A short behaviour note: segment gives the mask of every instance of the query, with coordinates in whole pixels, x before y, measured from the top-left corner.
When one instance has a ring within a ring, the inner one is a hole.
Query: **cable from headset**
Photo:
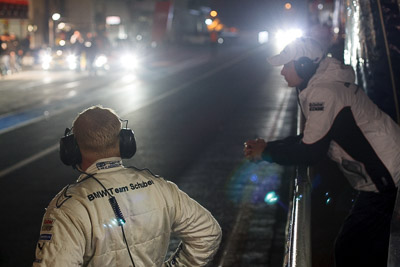
[[[104,190],[109,197],[109,202],[114,212],[114,214],[117,220],[118,224],[121,228],[122,233],[124,242],[127,248],[128,253],[130,258],[133,265],[133,267],[135,267],[135,266],[131,252],[127,241],[123,225],[127,222],[126,221],[124,217],[117,201],[115,197],[110,194],[106,188],[93,174],[89,174],[83,171],[78,169],[78,171],[88,176],[81,180],[83,181],[89,178],[92,178],[103,187]]]

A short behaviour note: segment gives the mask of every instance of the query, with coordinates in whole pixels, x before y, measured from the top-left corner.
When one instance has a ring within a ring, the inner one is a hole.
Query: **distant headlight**
[[[123,68],[130,69],[136,68],[138,66],[139,62],[139,61],[136,55],[127,53],[129,54],[122,55],[120,58],[120,62]]]
[[[50,64],[52,60],[52,56],[49,54],[45,54],[41,56],[42,67],[44,70],[48,70],[50,68]]]
[[[66,57],[66,61],[70,70],[75,70],[77,67],[77,57],[74,55],[69,55]]]
[[[283,49],[285,46],[297,38],[299,38],[303,36],[303,33],[301,29],[292,29],[288,30],[279,30],[276,34],[276,40],[279,50]]]
[[[95,60],[94,65],[96,66],[94,67],[100,68],[104,66],[107,62],[108,60],[106,56],[104,55],[99,55]]]

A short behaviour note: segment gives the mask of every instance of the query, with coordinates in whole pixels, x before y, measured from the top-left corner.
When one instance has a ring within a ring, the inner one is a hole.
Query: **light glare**
[[[278,48],[281,50],[288,44],[295,40],[295,39],[299,38],[303,36],[303,33],[301,29],[290,29],[290,30],[283,31],[285,30],[278,30],[278,32],[276,34],[276,40]]]
[[[267,193],[264,199],[264,200],[266,203],[271,205],[276,203],[278,201],[278,197],[275,192],[276,191],[272,191],[268,193]]]
[[[268,32],[266,31],[261,31],[260,33],[259,31],[258,38],[258,42],[261,44],[267,43],[268,41]]]

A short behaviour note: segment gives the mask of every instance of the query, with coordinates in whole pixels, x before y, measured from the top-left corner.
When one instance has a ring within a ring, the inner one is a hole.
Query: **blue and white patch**
[[[309,104],[309,111],[323,111],[324,109],[324,102],[313,102]]]
[[[39,241],[50,241],[52,238],[52,234],[41,234],[39,238]]]
[[[122,162],[120,161],[108,161],[104,162],[100,162],[96,163],[96,166],[98,170],[101,170],[113,168],[122,166]]]

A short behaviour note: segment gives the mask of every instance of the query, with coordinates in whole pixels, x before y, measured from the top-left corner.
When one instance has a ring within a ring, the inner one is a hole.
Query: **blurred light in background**
[[[121,22],[121,20],[119,16],[110,16],[106,17],[106,24],[109,25],[119,25]]]
[[[99,55],[95,60],[94,65],[96,66],[94,67],[101,68],[106,64],[107,64],[108,59],[107,58],[105,55]]]
[[[32,24],[28,25],[28,29],[27,27],[28,31],[29,32],[36,32],[37,30],[37,26],[35,25],[30,25]]]
[[[290,3],[286,3],[285,5],[285,9],[289,10],[290,8],[291,10],[292,5]]]
[[[263,44],[268,42],[269,33],[266,31],[262,31],[258,33],[258,40],[259,44]]]
[[[278,197],[275,192],[276,191],[272,191],[268,193],[267,193],[264,199],[265,203],[270,204],[270,205],[274,204],[278,201]]]
[[[255,174],[253,174],[250,179],[253,183],[259,182],[258,181],[258,176]]]
[[[338,34],[340,30],[339,31],[339,27],[334,27],[333,32],[336,34]]]
[[[61,30],[65,28],[66,24],[62,22],[58,24],[57,27],[57,28]]]
[[[217,11],[213,10],[210,12],[210,16],[212,17],[216,17],[218,15]]]
[[[205,22],[206,25],[211,25],[213,21],[211,20],[213,19],[206,19]]]
[[[46,53],[41,56],[42,67],[44,70],[48,70],[50,68],[50,64],[52,60],[52,56],[48,53]]]
[[[275,37],[276,37],[276,45],[277,45],[279,50],[281,50],[288,44],[294,40],[303,36],[303,34],[302,30],[298,29],[292,29],[288,30],[278,30]]]
[[[77,67],[77,57],[75,55],[71,54],[66,57],[66,60],[68,64],[68,68],[71,70],[75,70]]]
[[[61,17],[62,16],[58,13],[54,13],[52,16],[52,19],[55,21],[59,20]]]

